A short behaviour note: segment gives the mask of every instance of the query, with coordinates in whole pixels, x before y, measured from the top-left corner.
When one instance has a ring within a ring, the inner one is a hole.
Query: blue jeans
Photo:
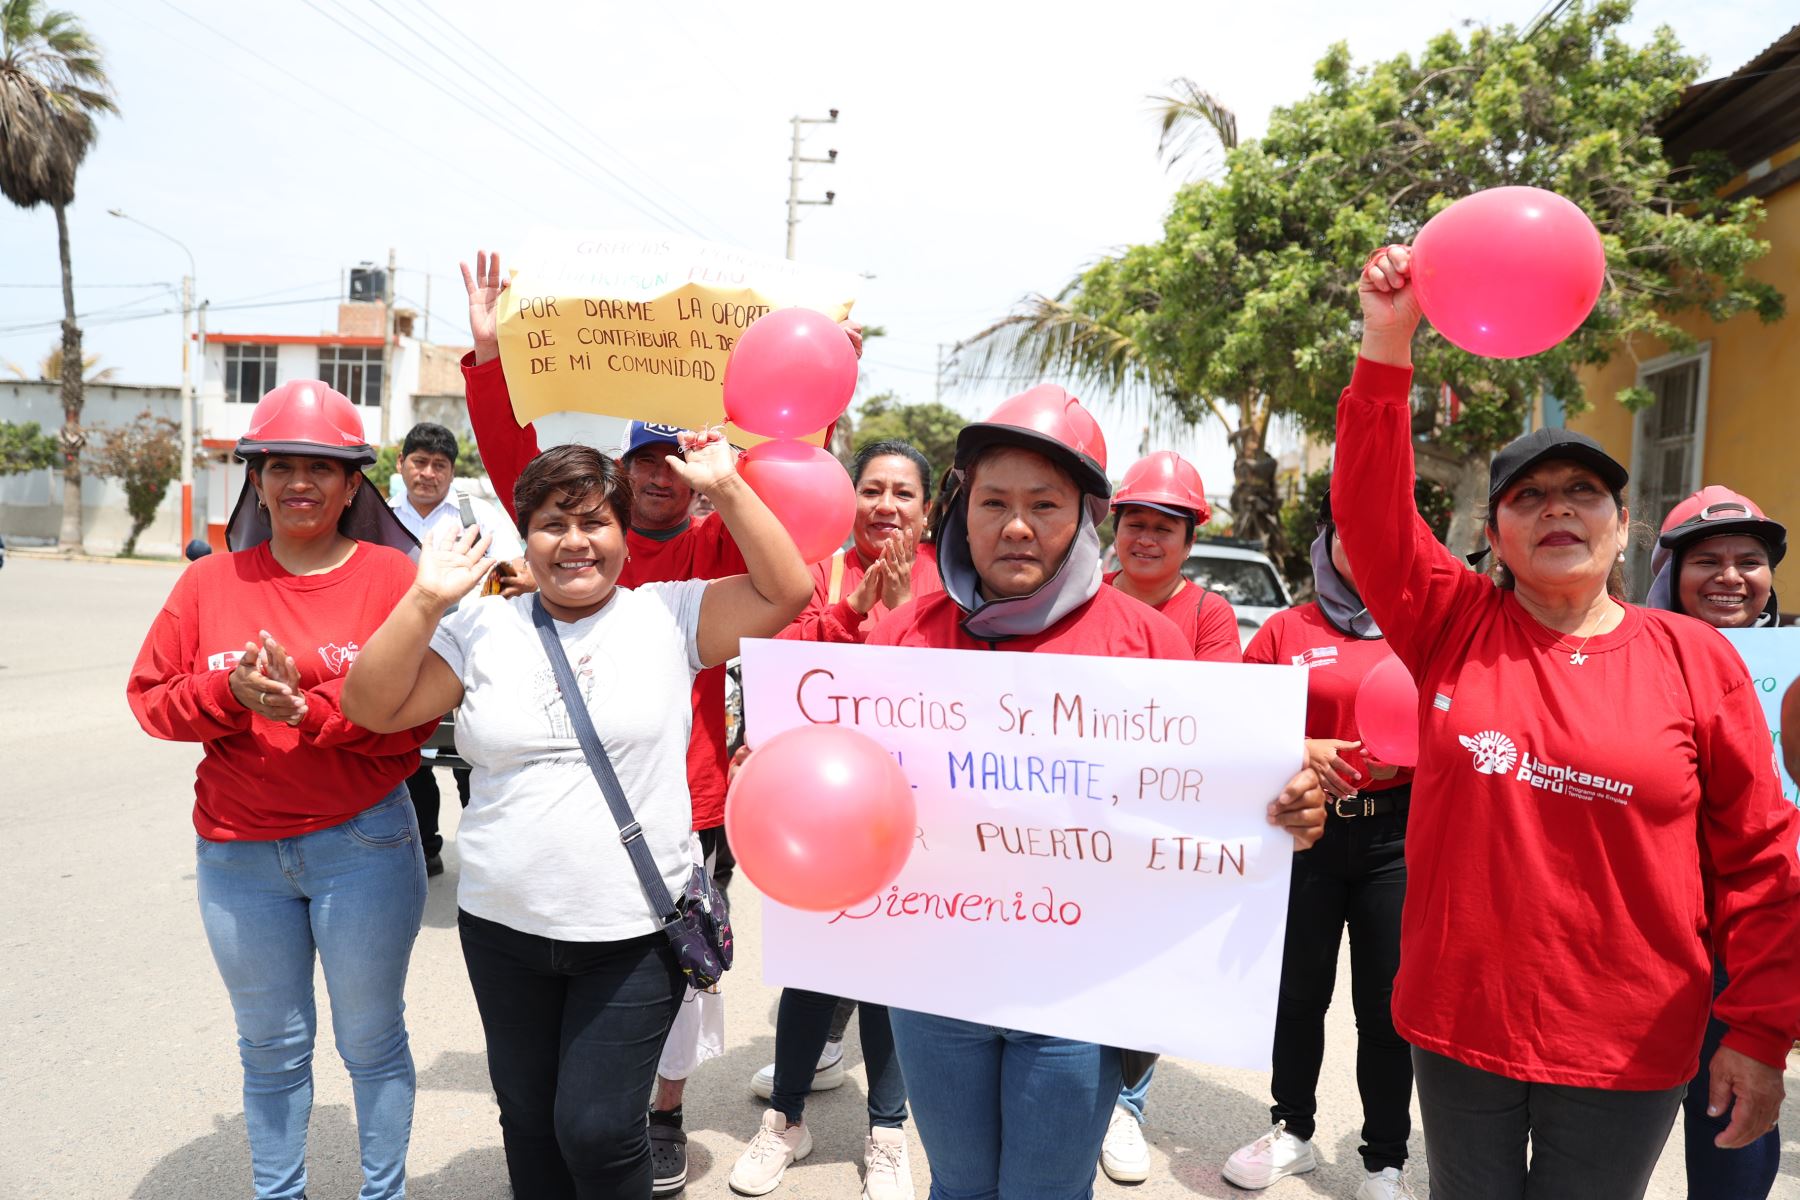
[[[1713,1140],[1729,1125],[1731,1109],[1714,1118],[1707,1114],[1711,1061],[1720,1046],[1727,1027],[1710,1013],[1696,1076],[1688,1085],[1683,1101],[1684,1114],[1683,1125],[1689,1200],[1767,1200],[1781,1164],[1781,1140],[1778,1126],[1741,1149],[1720,1149]],[[1722,967],[1714,965],[1714,998],[1723,991],[1728,980]]]
[[[317,1021],[313,987],[315,950],[323,966],[338,1050],[352,1079],[364,1180],[359,1200],[386,1200],[403,1196],[415,1090],[415,1074],[403,1017],[403,992],[412,946],[421,925],[426,889],[423,858],[411,800],[403,786],[347,822],[303,836],[273,841],[197,841],[197,882],[204,928],[233,1007],[244,1074],[243,1098],[257,1200],[292,1200],[306,1195],[305,1139],[313,1098],[311,1062]]]
[[[912,1102],[913,1116],[931,1168],[930,1200],[1089,1200],[1104,1136],[1122,1084],[1119,1054],[1115,1049],[895,1008],[888,1014]]]
[[[1141,1125],[1145,1122],[1147,1111],[1147,1093],[1154,1075],[1154,1067],[1134,1086],[1122,1086],[1116,1104],[1125,1108],[1133,1114]]]
[[[788,986],[781,991],[776,1024],[775,1076],[770,1105],[792,1124],[801,1122],[818,1060],[823,1051],[840,1002],[839,998]],[[895,1051],[887,1007],[862,1001],[858,1006],[862,1048],[868,1081],[867,1103],[871,1127],[902,1128],[906,1119],[906,1083]]]

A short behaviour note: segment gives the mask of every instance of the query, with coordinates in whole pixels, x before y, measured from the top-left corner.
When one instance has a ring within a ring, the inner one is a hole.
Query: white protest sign
[[[1765,713],[1776,751],[1776,759],[1784,794],[1789,801],[1800,806],[1800,786],[1784,766],[1781,706],[1790,689],[1800,687],[1800,628],[1722,631],[1748,665],[1754,691]],[[1785,734],[1788,739],[1800,738],[1800,730],[1791,729]]]
[[[1306,675],[1297,668],[748,640],[743,647],[745,718],[752,743],[805,723],[854,726],[895,754],[915,790],[919,830],[909,862],[891,888],[841,913],[807,913],[764,900],[764,976],[770,982],[1034,1032],[1257,1069],[1269,1066],[1287,906],[1293,839],[1267,822],[1266,807],[1301,765]]]

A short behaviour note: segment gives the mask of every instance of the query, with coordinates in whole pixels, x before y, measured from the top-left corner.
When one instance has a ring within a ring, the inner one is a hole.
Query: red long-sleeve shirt
[[[1254,636],[1242,655],[1246,663],[1293,665],[1308,667],[1305,736],[1312,739],[1360,740],[1355,711],[1356,699],[1362,680],[1377,663],[1394,656],[1385,639],[1364,639],[1347,634],[1331,625],[1316,602],[1275,613]],[[1413,770],[1404,768],[1387,781],[1370,778],[1361,752],[1345,751],[1341,756],[1362,774],[1358,789],[1364,793],[1384,790],[1412,782]]]
[[[1717,950],[1731,981],[1713,1008],[1729,1029],[1723,1043],[1779,1070],[1800,1029],[1800,814],[1781,797],[1764,722],[1742,662],[1715,629],[1679,615],[1627,605],[1619,628],[1585,641],[1583,665],[1573,665],[1567,641],[1534,620],[1514,595],[1469,570],[1434,538],[1414,509],[1409,370],[1360,360],[1339,404],[1332,509],[1365,602],[1420,687],[1420,749],[1407,840],[1408,885],[1393,1006],[1396,1028],[1412,1044],[1510,1078],[1567,1085],[1646,1090],[1673,1086],[1692,1077],[1711,997],[1711,959]]]
[[[513,494],[518,477],[540,451],[534,427],[517,425],[499,358],[476,366],[471,353],[462,360],[468,410],[478,449],[496,491],[514,517]],[[647,583],[717,578],[746,573],[747,564],[721,519],[711,516],[691,521],[684,531],[660,540],[628,528],[626,542],[629,557],[616,583],[632,588]],[[687,761],[695,830],[723,825],[728,763],[726,748],[725,669],[721,664],[698,673],[691,692],[694,716]]]
[[[348,563],[323,575],[294,576],[278,565],[266,543],[243,551],[204,557],[185,569],[149,630],[127,682],[127,699],[142,728],[159,739],[202,742],[206,752],[196,774],[194,823],[199,835],[214,840],[272,840],[305,834],[341,823],[383,798],[417,769],[420,746],[437,726],[435,720],[407,732],[374,734],[345,720],[337,702],[351,661],[410,586],[417,571],[406,555],[382,546],[360,542]],[[227,677],[250,642],[265,628],[296,659],[308,712],[297,727],[249,713],[231,694]]]
[[[813,596],[798,618],[777,635],[778,639],[861,644],[876,626],[890,611],[879,598],[867,614],[858,614],[844,598],[857,588],[868,571],[861,554],[853,547],[840,555],[812,565],[810,569],[814,582]],[[936,560],[935,547],[928,543],[918,545],[910,577],[913,599],[943,591]],[[836,582],[835,597],[832,577],[834,561],[842,561],[841,576]]]
[[[1235,612],[1223,597],[1184,579],[1180,588],[1160,605],[1152,606],[1176,624],[1192,647],[1192,655],[1197,661],[1235,663],[1244,661]],[[1114,587],[1121,572],[1116,570],[1104,575],[1104,584]]]
[[[894,611],[867,636],[867,644],[1088,655],[1105,657],[1192,660],[1190,644],[1178,628],[1153,608],[1103,585],[1095,596],[1040,633],[991,642],[971,637],[962,627],[964,613],[944,591],[913,600]]]

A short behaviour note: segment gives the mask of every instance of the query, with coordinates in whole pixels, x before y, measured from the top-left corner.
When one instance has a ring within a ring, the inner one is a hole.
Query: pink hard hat
[[[1767,546],[1771,566],[1779,564],[1786,552],[1786,528],[1768,517],[1752,500],[1721,485],[1708,485],[1675,505],[1664,520],[1652,560],[1653,574],[1672,556],[1699,541],[1718,536],[1747,535],[1759,539]]]
[[[247,460],[251,455],[286,454],[331,458],[368,466],[376,461],[376,452],[367,440],[360,413],[346,396],[316,379],[297,379],[279,385],[264,395],[251,414],[248,430],[235,447],[237,457]]]
[[[1014,446],[1039,452],[1070,472],[1084,493],[1104,498],[1112,493],[1106,473],[1106,448],[1099,424],[1075,397],[1059,386],[1045,383],[1003,401],[986,420],[969,424],[958,434],[955,467],[965,470],[983,450],[1000,445]]]
[[[1162,450],[1141,459],[1128,468],[1112,499],[1113,511],[1129,505],[1152,508],[1180,518],[1191,518],[1198,524],[1205,524],[1211,517],[1210,507],[1205,499],[1202,479],[1197,469],[1174,451]]]

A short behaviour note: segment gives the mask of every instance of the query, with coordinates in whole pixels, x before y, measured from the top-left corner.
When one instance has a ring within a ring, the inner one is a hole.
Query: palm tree
[[[34,371],[9,360],[4,361],[6,368],[21,380],[57,381],[62,378],[63,349],[60,343],[53,346],[40,361]],[[101,358],[98,354],[84,354],[81,368],[85,384],[105,383],[117,377],[118,367],[97,368]]]
[[[1194,423],[1210,414],[1221,422],[1234,450],[1234,482],[1230,503],[1235,535],[1260,540],[1275,554],[1283,541],[1273,461],[1265,449],[1272,408],[1268,395],[1254,389],[1226,397],[1196,394],[1182,385],[1162,356],[1144,354],[1134,318],[1152,311],[1160,298],[1152,296],[1097,298],[1086,288],[1095,273],[1085,270],[1053,297],[1035,293],[1021,299],[1012,312],[955,347],[958,375],[974,380],[1058,374],[1075,386],[1119,398],[1146,412],[1149,432]],[[1148,97],[1159,128],[1158,155],[1171,167],[1186,157],[1191,163],[1216,149],[1226,155],[1239,146],[1234,112],[1188,77],[1172,80],[1167,93]]]
[[[5,0],[0,6],[0,193],[25,209],[48,203],[56,216],[64,311],[61,352],[61,399],[65,420],[60,435],[64,464],[64,504],[59,543],[67,550],[81,545],[81,451],[86,441],[80,422],[83,403],[81,332],[76,322],[66,209],[74,200],[76,172],[96,137],[95,114],[118,112],[98,47],[72,13],[43,9],[42,0]]]

